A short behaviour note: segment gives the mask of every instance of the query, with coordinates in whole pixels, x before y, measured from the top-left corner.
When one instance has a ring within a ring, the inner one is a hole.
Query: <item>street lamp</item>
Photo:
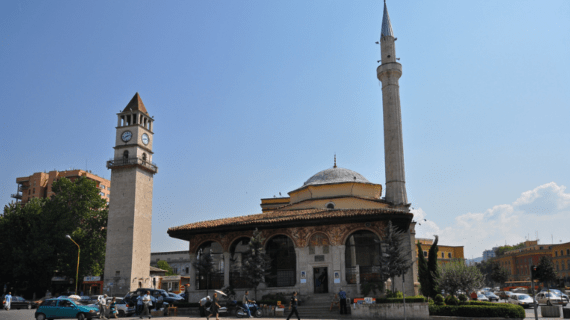
[[[69,236],[71,235],[66,235],[66,237],[72,241],[76,246],[77,244],[78,250],[78,257],[77,264],[76,279],[76,283],[75,294],[77,295],[78,276],[79,263],[80,253],[80,246]]]

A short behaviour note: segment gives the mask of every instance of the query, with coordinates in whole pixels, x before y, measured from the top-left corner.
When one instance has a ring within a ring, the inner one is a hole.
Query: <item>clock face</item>
[[[124,142],[127,142],[131,140],[132,136],[132,132],[128,131],[126,131],[122,133],[121,138]]]
[[[142,142],[146,145],[148,145],[149,141],[149,137],[145,132],[142,136]]]

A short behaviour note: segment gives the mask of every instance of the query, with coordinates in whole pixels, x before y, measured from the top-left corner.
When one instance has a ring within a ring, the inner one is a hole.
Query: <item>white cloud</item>
[[[464,246],[466,258],[477,257],[482,255],[483,250],[490,249],[496,245],[513,244],[523,241],[530,235],[530,239],[534,239],[537,231],[541,243],[552,243],[551,234],[556,236],[555,242],[561,240],[565,242],[570,241],[567,234],[567,227],[570,220],[570,193],[565,193],[566,187],[551,182],[523,192],[520,197],[510,204],[500,204],[479,213],[468,212],[456,217],[453,222],[444,227],[440,227],[437,223],[429,218],[429,214],[425,212],[420,208],[411,210],[414,214],[414,220],[418,222],[416,226],[416,237],[423,238],[432,238],[436,233],[440,238],[440,244],[456,246]]]

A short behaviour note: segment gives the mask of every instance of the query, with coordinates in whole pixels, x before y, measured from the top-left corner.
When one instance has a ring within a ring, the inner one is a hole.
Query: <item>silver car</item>
[[[508,303],[519,305],[523,307],[523,308],[532,307],[533,305],[533,301],[532,297],[526,294],[516,293],[513,294],[508,297]]]
[[[566,305],[566,301],[562,299],[563,298],[558,295],[557,295],[553,292],[540,292],[540,293],[536,295],[536,300],[539,305],[543,304],[546,305],[550,306],[555,305]]]

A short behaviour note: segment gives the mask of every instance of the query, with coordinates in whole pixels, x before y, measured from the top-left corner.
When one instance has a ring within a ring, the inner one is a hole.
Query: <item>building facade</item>
[[[382,91],[386,185],[386,197],[382,198],[382,185],[371,182],[357,172],[334,165],[312,176],[300,187],[288,193],[288,197],[261,199],[262,213],[237,217],[198,222],[171,228],[167,232],[172,237],[188,241],[190,263],[208,256],[213,257],[214,273],[208,276],[201,274],[190,264],[190,274],[195,276],[190,291],[191,300],[201,298],[207,288],[221,288],[230,284],[239,295],[252,286],[244,276],[243,260],[248,250],[248,244],[255,228],[260,231],[264,239],[263,245],[271,261],[266,279],[257,288],[258,298],[268,293],[299,291],[303,295],[312,295],[336,292],[342,287],[351,297],[360,295],[360,283],[384,281],[380,273],[383,244],[382,240],[389,221],[407,235],[402,249],[412,267],[404,277],[409,281],[403,283],[401,278],[397,278],[393,287],[410,295],[417,294],[417,269],[414,264],[415,225],[408,203],[405,182],[401,112],[398,82],[403,70],[395,55],[395,40],[386,5],[384,7],[380,44],[382,64],[377,68],[377,77],[382,83]]]
[[[448,263],[455,260],[459,260],[464,261],[464,246],[453,246],[443,245],[438,243],[438,263],[443,264]],[[433,239],[421,238],[416,238],[416,244],[418,241],[421,245],[422,253],[427,260],[428,257],[428,253],[432,246],[434,241]],[[418,251],[416,245],[416,257],[420,254]]]
[[[565,243],[558,244],[552,246],[552,256],[555,269],[558,276],[565,286],[569,286],[570,282],[570,241]]]
[[[525,281],[530,280],[530,265],[538,265],[540,258],[544,256],[552,257],[553,253],[552,244],[538,244],[537,240],[523,242],[524,246],[522,248],[508,251],[503,254],[492,259],[492,260],[508,270],[509,274],[509,281]]]
[[[54,181],[63,177],[64,177],[73,181],[80,177],[85,177],[95,182],[100,191],[101,197],[109,202],[111,182],[88,171],[77,169],[74,170],[42,172],[37,172],[29,176],[16,178],[16,182],[18,186],[16,193],[10,196],[23,205],[33,198],[48,198],[55,194],[54,193],[51,188]]]
[[[158,260],[166,261],[170,266],[173,270],[173,273],[183,276],[190,276],[190,264],[191,264],[189,251],[171,251],[169,252],[155,252],[151,253],[151,266],[157,267]]]
[[[495,257],[496,256],[495,251],[498,247],[494,247],[490,250],[484,250],[483,253],[482,257],[482,261],[485,261]]]
[[[137,288],[153,286],[150,274],[153,180],[153,176],[158,172],[158,168],[153,162],[153,128],[154,118],[149,115],[138,93],[137,92],[121,113],[117,114],[116,136],[113,159],[107,161],[107,168],[111,170],[111,178],[115,190],[110,197],[108,223],[105,267],[104,292],[110,295],[117,295],[124,294]]]

